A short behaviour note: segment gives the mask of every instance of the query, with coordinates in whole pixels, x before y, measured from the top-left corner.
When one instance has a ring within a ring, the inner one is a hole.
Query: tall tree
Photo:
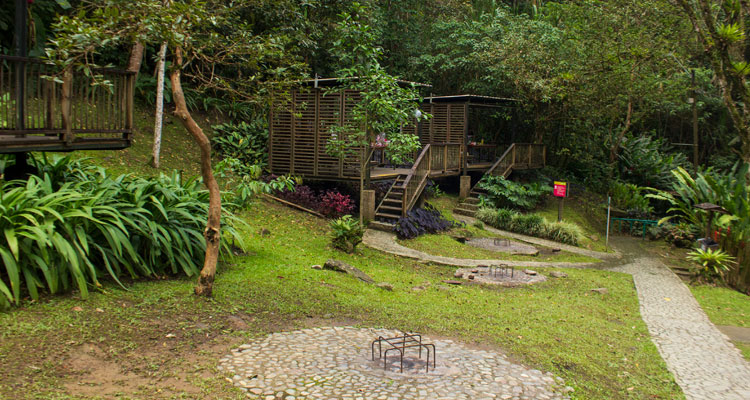
[[[57,33],[48,50],[49,57],[66,68],[80,68],[92,75],[96,57],[103,49],[136,43],[167,44],[173,52],[170,79],[176,108],[175,113],[200,148],[201,154],[201,172],[210,197],[207,224],[204,234],[206,242],[206,253],[195,294],[211,296],[218,257],[221,226],[221,201],[220,190],[212,171],[210,143],[199,124],[192,118],[182,87],[186,75],[193,87],[225,93],[238,101],[261,101],[258,95],[264,86],[263,81],[283,81],[298,77],[302,66],[285,52],[289,39],[271,34],[254,34],[252,27],[237,17],[249,2],[237,0],[229,4],[220,0],[195,0],[175,1],[168,7],[163,7],[162,0],[110,0],[100,1],[84,0],[78,14],[61,17],[56,24]]]
[[[737,131],[741,146],[741,157],[746,162],[750,162],[750,88],[748,80],[750,73],[750,2],[743,0],[716,1],[712,0],[673,0],[692,24],[695,36],[715,74],[716,82]]]

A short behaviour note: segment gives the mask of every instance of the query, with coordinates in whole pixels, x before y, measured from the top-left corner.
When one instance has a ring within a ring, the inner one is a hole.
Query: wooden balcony
[[[133,100],[135,73],[113,69],[98,69],[94,71],[95,77],[89,77],[79,73],[64,73],[54,66],[35,59],[0,55],[0,153],[11,153],[35,151],[60,151],[122,149],[129,147],[133,130]]]

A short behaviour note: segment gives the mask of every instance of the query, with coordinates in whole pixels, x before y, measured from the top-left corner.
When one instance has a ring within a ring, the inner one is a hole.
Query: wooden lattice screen
[[[293,90],[290,101],[275,105],[272,109],[270,118],[269,153],[269,167],[272,173],[277,175],[288,174],[321,178],[351,179],[359,177],[360,161],[360,154],[348,156],[344,160],[329,155],[326,151],[327,144],[332,135],[331,128],[351,122],[351,111],[361,95],[354,91],[328,92],[312,89]]]
[[[443,144],[447,143],[460,144],[464,144],[465,138],[465,131],[467,124],[466,104],[448,104],[428,103],[422,105],[422,110],[427,113],[431,114],[432,118],[419,124],[418,133],[422,144]]]

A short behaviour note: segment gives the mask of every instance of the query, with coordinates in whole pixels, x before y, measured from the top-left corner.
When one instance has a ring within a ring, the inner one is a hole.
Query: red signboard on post
[[[556,197],[567,197],[567,183],[565,182],[555,181],[554,184],[553,195]]]

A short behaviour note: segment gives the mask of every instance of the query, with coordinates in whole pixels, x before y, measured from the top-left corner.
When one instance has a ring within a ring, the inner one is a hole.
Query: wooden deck
[[[104,150],[123,149],[130,146],[133,124],[133,114],[134,74],[126,71],[111,69],[98,69],[93,71],[99,81],[108,81],[108,85],[93,85],[95,77],[88,77],[80,73],[72,73],[59,70],[54,66],[37,59],[0,55],[0,153],[14,153],[34,151],[47,151]],[[58,77],[57,81],[50,80],[50,76]]]

